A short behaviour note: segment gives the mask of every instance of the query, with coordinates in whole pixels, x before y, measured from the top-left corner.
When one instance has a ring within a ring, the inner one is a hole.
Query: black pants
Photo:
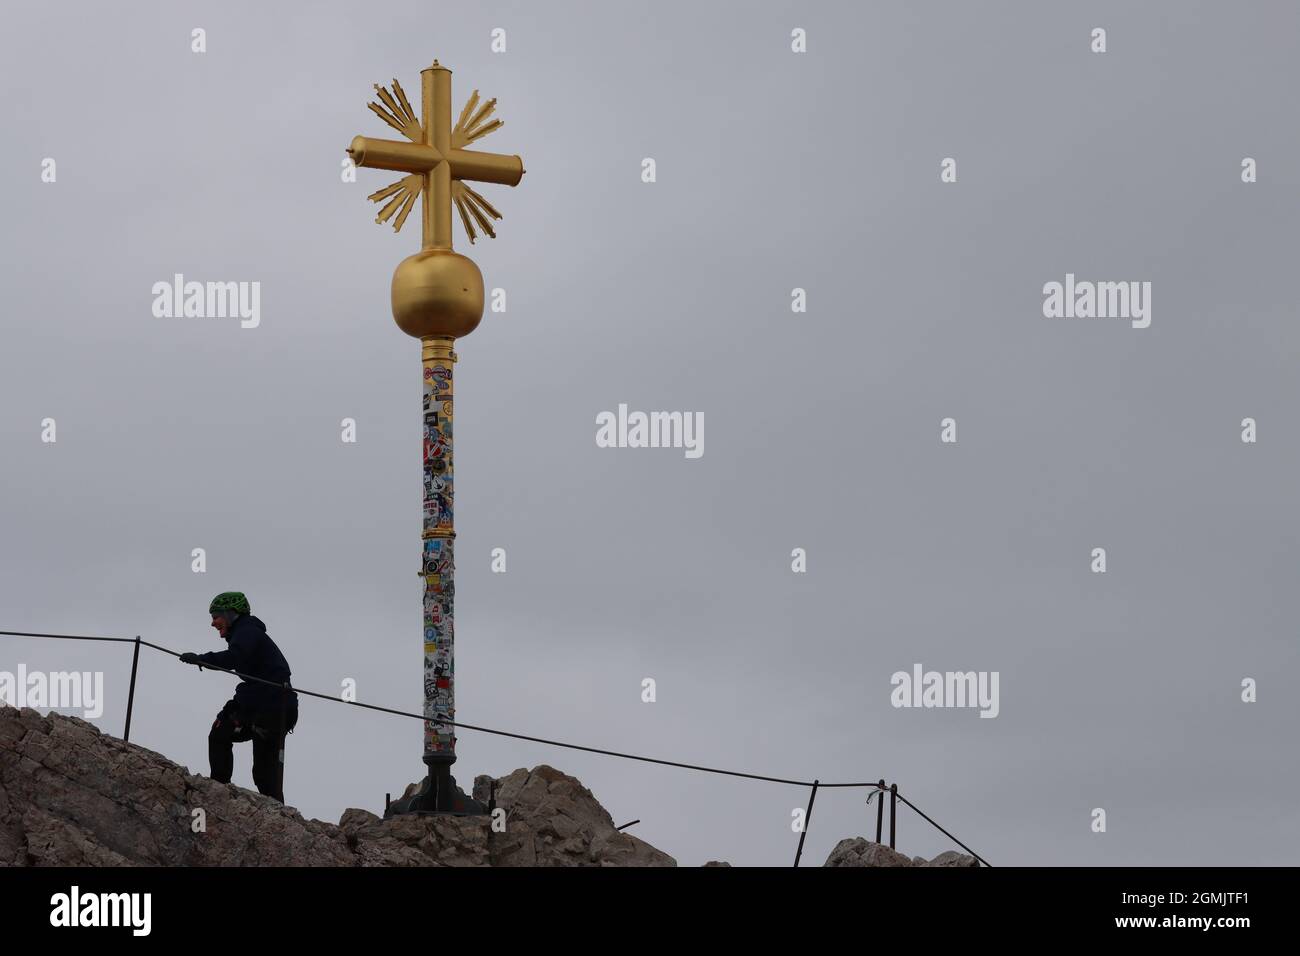
[[[252,740],[253,744],[253,778],[259,792],[284,802],[281,786],[279,756],[284,744],[284,737],[279,731],[280,713],[245,713],[233,698],[223,708],[216,718],[209,734],[209,754],[211,778],[219,782],[230,783],[234,765],[233,743]],[[297,721],[297,700],[294,694],[290,699],[285,732],[292,730]]]

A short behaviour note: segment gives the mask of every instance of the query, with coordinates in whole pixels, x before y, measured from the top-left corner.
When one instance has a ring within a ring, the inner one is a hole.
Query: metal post
[[[140,645],[140,638],[137,634],[134,641],[134,648],[126,717],[123,742],[129,742],[133,706],[133,702],[136,683]]]
[[[896,823],[897,791],[897,783],[890,785],[890,792],[891,796],[890,803],[890,841],[889,845],[891,849],[895,849]]]
[[[807,830],[810,824],[812,810],[816,794],[819,784],[819,780],[814,780],[799,840],[796,856],[794,863],[794,867],[798,867],[803,848]]]
[[[452,427],[453,413],[453,368],[456,360],[451,336],[427,338],[423,343],[424,485],[423,576],[425,580],[423,643],[422,689],[426,719],[439,714],[455,720],[454,623],[454,501]],[[429,788],[435,799],[449,797],[450,769],[455,759],[455,727],[427,720],[424,735],[424,762],[429,768],[432,785],[436,777],[441,785]]]
[[[883,778],[878,781],[878,794],[876,830],[876,843],[880,844],[882,840],[885,782]]]
[[[284,791],[283,784],[284,780],[285,752],[287,733],[287,715],[289,696],[289,683],[285,681],[282,685],[282,700],[279,724],[279,741],[277,776],[277,794],[282,805],[284,804]]]

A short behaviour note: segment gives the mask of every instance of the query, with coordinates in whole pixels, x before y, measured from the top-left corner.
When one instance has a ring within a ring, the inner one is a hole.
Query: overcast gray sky
[[[455,241],[509,302],[456,347],[457,712],[463,722],[798,780],[888,780],[994,864],[1294,864],[1300,861],[1295,679],[1300,435],[1294,281],[1300,146],[1293,99],[1300,72],[1300,10],[1290,3],[664,3],[6,3],[0,42],[0,284],[0,629],[139,636],[183,651],[219,649],[205,610],[215,592],[242,589],[290,660],[297,686],[334,693],[351,676],[361,700],[416,711],[421,704],[421,349],[390,318],[389,277],[419,245],[418,215],[396,236],[364,197],[397,177],[370,169],[343,183],[339,164],[353,135],[393,136],[364,105],[395,76],[417,96],[420,70],[436,58],[452,69],[455,111],[477,87],[506,124],[474,147],[524,156],[523,184],[479,189],[504,215],[495,240]],[[617,820],[685,864],[789,865],[796,846],[790,814],[807,792],[463,732],[457,780],[547,762],[582,779]],[[373,809],[422,773],[420,724],[308,699],[288,749],[286,796],[308,816],[334,821],[350,805]],[[206,731],[232,680],[145,653],[132,740],[206,774]],[[99,726],[120,735],[131,655],[123,647],[0,639],[0,668],[105,670],[109,698]],[[1065,277],[1152,282],[1152,322],[1044,318],[1042,285]],[[924,668],[999,672],[1000,713],[891,707],[891,674]],[[618,407],[703,413],[706,450],[597,448],[595,415]],[[151,287],[181,272],[188,280],[261,282],[260,326],[229,318],[155,318]],[[874,829],[862,790],[819,794],[803,859],[819,864],[838,840]],[[897,839],[908,854],[934,855],[952,843],[904,808]],[[251,787],[250,750],[239,747],[235,782]],[[1242,418],[1258,420],[1258,443],[1240,441]],[[957,420],[957,444],[939,442],[944,417]],[[1107,29],[1107,53],[1090,52],[1092,28]],[[1258,161],[1258,183],[1241,182],[1242,158]],[[957,183],[939,182],[943,158],[957,160]],[[1107,573],[1089,570],[1094,547],[1107,549]],[[807,573],[791,573],[794,547],[807,549]],[[339,440],[344,417],[357,420],[356,444]],[[793,288],[807,289],[807,313],[791,312]],[[792,29],[807,30],[807,53],[791,52]],[[1258,702],[1240,700],[1245,677],[1258,680]],[[507,574],[489,568],[496,547],[507,549]],[[57,443],[40,441],[45,417],[57,420]],[[1095,807],[1107,810],[1107,833],[1090,831]],[[191,53],[192,29],[206,30],[207,52]],[[657,680],[657,702],[641,702],[644,677]],[[657,182],[641,182],[643,158],[656,159]]]

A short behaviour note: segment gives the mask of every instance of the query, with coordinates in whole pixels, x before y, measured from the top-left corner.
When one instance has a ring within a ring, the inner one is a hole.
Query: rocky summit
[[[400,816],[385,820],[363,809],[345,809],[337,825],[303,818],[298,812],[256,792],[194,774],[150,750],[115,738],[80,718],[0,705],[0,866],[599,866],[676,866],[674,858],[639,839],[615,829],[614,821],[583,783],[547,765],[517,770],[501,778],[477,777],[473,795],[486,803],[492,791],[505,816],[504,832],[495,832],[490,818]],[[860,839],[840,841],[826,866],[972,865],[974,859],[949,852],[929,862],[911,859]]]
[[[832,851],[824,865],[828,867],[885,867],[889,868],[904,867],[979,867],[978,861],[972,856],[952,851],[945,851],[931,860],[918,856],[911,858],[886,846],[859,837],[841,840]]]

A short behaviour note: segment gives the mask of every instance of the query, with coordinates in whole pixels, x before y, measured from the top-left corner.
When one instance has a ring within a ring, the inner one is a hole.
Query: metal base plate
[[[401,798],[390,803],[384,814],[385,819],[393,816],[409,814],[424,815],[470,816],[487,815],[490,811],[486,805],[468,795],[456,784],[448,765],[432,767],[429,775],[425,777],[420,790],[408,798]]]

